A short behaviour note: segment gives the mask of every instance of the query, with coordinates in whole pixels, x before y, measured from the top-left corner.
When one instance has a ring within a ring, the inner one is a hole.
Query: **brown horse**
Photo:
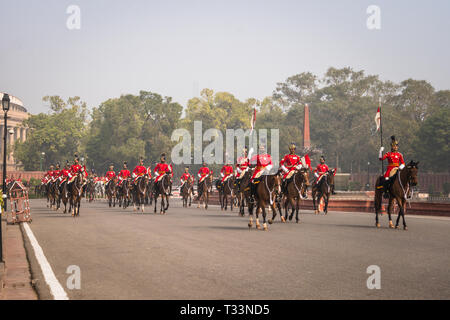
[[[67,212],[67,204],[70,200],[70,196],[68,182],[66,178],[61,184],[59,188],[60,190],[60,202],[61,200],[64,206],[64,210],[63,213],[66,214]]]
[[[247,203],[249,215],[250,214],[254,211],[253,210],[254,205],[250,200],[251,193],[250,190],[250,180],[252,176],[254,171],[253,170],[255,169],[248,169],[244,174],[241,179],[237,179],[236,181],[236,185],[237,189],[236,195],[238,199],[239,207],[239,214],[242,216],[246,215],[245,214],[245,206]]]
[[[108,204],[110,208],[111,206],[115,207],[116,203],[117,193],[117,187],[116,189],[117,183],[117,179],[118,178],[114,177],[106,183],[105,192],[108,200]]]
[[[133,189],[134,211],[136,211],[137,210],[136,205],[139,206],[142,213],[144,212],[144,208],[145,196],[147,190],[147,186],[149,178],[148,174],[144,174],[143,176],[138,177],[134,184]]]
[[[389,227],[394,228],[391,217],[394,201],[394,199],[397,203],[399,208],[399,213],[396,222],[395,228],[399,229],[399,220],[402,216],[404,230],[408,230],[405,220],[404,214],[406,210],[406,204],[407,200],[412,193],[412,187],[418,184],[418,162],[411,161],[403,170],[398,170],[396,174],[392,178],[391,176],[392,182],[389,192],[389,203],[388,207]],[[380,226],[378,215],[381,209],[383,190],[383,183],[384,177],[380,176],[376,182],[375,193],[375,197],[376,227],[379,228]]]
[[[188,199],[189,201],[189,206],[190,208],[192,199],[193,191],[193,180],[194,179],[190,178],[188,180],[184,182],[180,189],[180,193],[182,197],[183,205],[183,207],[187,207],[188,205]]]
[[[230,176],[224,183],[221,183],[221,191],[219,194],[221,206],[221,210],[227,210],[228,208],[228,201],[230,201],[230,210],[233,211],[233,204],[235,196],[234,189],[235,178],[234,176]]]
[[[289,221],[291,221],[293,217],[294,211],[296,212],[296,223],[299,223],[299,210],[300,200],[306,198],[307,187],[309,184],[307,168],[303,168],[299,170],[296,170],[290,179],[288,180],[285,192],[283,196],[283,200],[285,213],[285,217],[281,216],[282,221],[285,222],[288,218],[288,205],[291,204],[291,213],[289,216]]]
[[[156,214],[157,208],[157,202],[158,196],[161,196],[161,201],[160,214],[165,214],[167,209],[169,208],[169,201],[171,186],[171,179],[170,175],[166,174],[164,174],[159,180],[159,181],[154,184],[154,190],[153,197],[155,202],[154,207],[154,211]]]
[[[273,213],[272,218],[268,220],[269,224],[272,224],[277,214],[276,211],[277,207],[280,212],[281,217],[281,208],[280,203],[276,201],[277,195],[281,193],[281,178],[278,173],[273,175],[265,175],[258,180],[256,188],[256,228],[261,229],[259,221],[259,212],[262,212],[263,216],[263,227],[266,232],[268,228],[266,221],[266,207],[268,204]],[[251,211],[249,220],[248,227],[251,228],[253,224],[253,215]]]
[[[328,204],[331,192],[334,192],[334,177],[336,170],[332,169],[323,174],[319,181],[313,185],[312,192],[313,205],[315,214],[319,214],[319,210],[316,206],[316,200],[318,205],[320,205],[322,197],[324,200],[324,214],[327,214],[328,210]]]
[[[79,216],[79,210],[81,202],[81,200],[83,192],[83,174],[80,172],[78,172],[71,183],[69,185],[69,193],[70,197],[69,199],[70,203],[69,208],[69,212],[71,212],[73,217]]]
[[[210,194],[213,180],[213,176],[209,173],[208,176],[204,178],[201,182],[199,182],[197,189],[197,196],[198,208],[200,207],[200,203],[203,202],[204,204],[204,208],[208,210],[209,194]]]

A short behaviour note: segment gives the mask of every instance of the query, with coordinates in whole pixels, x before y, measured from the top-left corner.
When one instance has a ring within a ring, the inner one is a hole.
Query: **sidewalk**
[[[4,262],[4,269],[0,264],[0,300],[37,300],[38,298],[36,293],[31,284],[31,277],[29,268],[29,264],[27,259],[21,230],[19,225],[7,225],[6,221],[2,221],[3,246]]]

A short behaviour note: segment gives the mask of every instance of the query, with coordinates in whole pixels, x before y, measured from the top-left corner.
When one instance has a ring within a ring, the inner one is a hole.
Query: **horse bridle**
[[[306,183],[304,178],[300,186],[300,190],[298,187],[295,180],[296,176],[296,173],[301,173],[302,175],[304,174],[300,171],[296,171],[298,172],[294,173],[293,181],[295,188],[296,188],[300,198],[303,199],[305,199],[302,194],[301,189],[302,189],[304,184]]]

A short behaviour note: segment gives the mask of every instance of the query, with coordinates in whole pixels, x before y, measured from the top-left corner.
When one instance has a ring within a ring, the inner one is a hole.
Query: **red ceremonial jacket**
[[[199,175],[202,177],[205,176],[210,173],[210,169],[207,167],[203,167],[199,169],[198,174]]]
[[[133,173],[137,175],[137,176],[141,176],[145,174],[147,170],[144,166],[142,166],[138,165],[138,167],[137,165],[133,171]]]
[[[293,154],[288,154],[284,156],[284,157],[280,162],[280,167],[284,165],[288,170],[300,164],[301,163],[301,159],[300,156]]]
[[[319,175],[320,176],[327,172],[329,169],[329,167],[325,164],[319,164],[315,170],[314,172],[317,172]]]
[[[71,173],[74,174],[81,170],[82,166],[81,168],[81,165],[77,164],[78,165],[72,165],[71,168]]]
[[[114,171],[108,171],[105,176],[107,176],[105,177],[109,180],[114,178],[115,176],[116,178],[116,175]]]
[[[405,163],[402,154],[398,152],[388,152],[381,158],[378,159],[381,160],[381,161],[387,159],[388,161],[388,165],[387,170],[385,173],[384,177],[389,177],[390,171],[394,168],[398,167],[402,164],[404,165]]]
[[[234,171],[232,166],[230,165],[226,165],[222,167],[221,172],[223,174],[226,176],[233,174]]]
[[[155,166],[154,171],[154,172],[158,173],[158,175],[171,172],[169,165],[166,163],[159,163]]]
[[[119,174],[119,177],[125,179],[126,179],[131,176],[131,175],[130,171],[126,169],[122,169]]]
[[[250,162],[253,164],[255,164],[256,162],[257,169],[261,169],[269,165],[273,165],[272,159],[270,155],[268,154],[261,154],[257,155],[254,155],[251,160]]]
[[[180,179],[182,183],[183,182],[187,181],[191,178],[193,177],[188,173],[184,173],[181,177]]]

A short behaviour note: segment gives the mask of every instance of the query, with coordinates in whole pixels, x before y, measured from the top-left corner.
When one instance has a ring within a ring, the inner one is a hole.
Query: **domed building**
[[[7,127],[8,127],[7,142],[7,172],[15,171],[19,171],[23,169],[23,166],[14,159],[13,154],[13,147],[15,142],[20,141],[22,142],[26,140],[28,129],[23,126],[23,121],[29,118],[29,114],[22,101],[17,97],[10,95],[10,108],[8,112]],[[4,146],[3,148],[4,130],[4,113],[2,109],[0,112],[0,138],[1,136],[0,145],[0,159],[1,167],[3,167],[3,154]],[[4,94],[0,92],[0,100],[2,99]]]

